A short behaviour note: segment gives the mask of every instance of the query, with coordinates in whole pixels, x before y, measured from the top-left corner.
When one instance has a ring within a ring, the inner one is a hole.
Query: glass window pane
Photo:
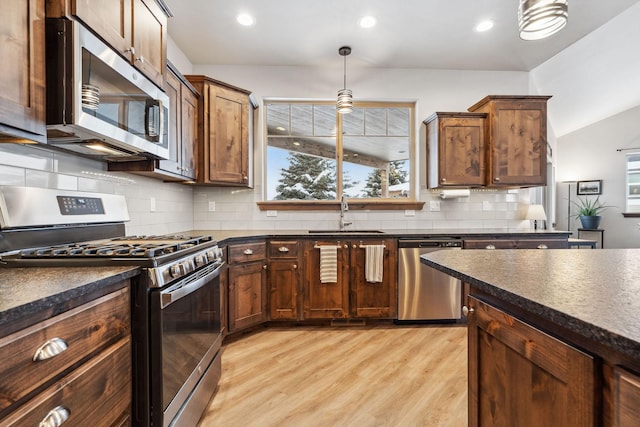
[[[343,130],[345,135],[364,135],[364,114],[365,110],[362,108],[354,108],[352,113],[346,114],[342,116],[343,122]]]
[[[336,136],[336,107],[333,105],[314,105],[314,128],[313,135],[318,136]]]
[[[304,136],[309,136],[313,135],[313,110],[312,105],[301,105],[291,104],[291,135]]]
[[[290,135],[290,119],[289,121],[290,108],[290,104],[269,104],[267,107],[266,119],[267,123],[267,131],[269,135]]]
[[[410,133],[410,110],[407,108],[388,108],[388,135],[393,136],[408,136]]]
[[[384,108],[367,108],[365,112],[365,134],[370,136],[379,135],[383,136],[387,134],[387,123],[386,116],[387,110]]]

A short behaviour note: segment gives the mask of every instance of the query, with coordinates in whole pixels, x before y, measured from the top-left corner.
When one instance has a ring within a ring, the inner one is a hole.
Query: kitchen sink
[[[309,230],[308,233],[311,234],[343,234],[347,233],[354,234],[381,234],[385,232],[378,230]]]

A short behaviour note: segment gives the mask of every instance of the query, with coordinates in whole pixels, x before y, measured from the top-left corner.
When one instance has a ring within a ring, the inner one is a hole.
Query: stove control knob
[[[195,257],[195,263],[196,267],[201,267],[207,264],[207,258],[205,254],[200,254]]]
[[[170,267],[170,273],[171,277],[175,278],[180,276],[181,274],[181,268],[179,264],[175,264]]]
[[[179,264],[183,267],[182,268],[183,274],[186,274],[194,270],[193,265],[191,262],[187,261],[184,261]]]

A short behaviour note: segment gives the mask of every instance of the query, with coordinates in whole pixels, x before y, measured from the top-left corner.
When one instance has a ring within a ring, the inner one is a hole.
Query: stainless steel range
[[[222,252],[212,236],[165,235],[161,236],[124,236],[124,222],[129,220],[124,196],[20,187],[0,187],[0,264],[7,267],[46,266],[128,265],[141,267],[141,274],[132,281],[133,381],[133,424],[143,426],[195,425],[215,389],[220,376],[221,314],[219,276],[223,263]]]

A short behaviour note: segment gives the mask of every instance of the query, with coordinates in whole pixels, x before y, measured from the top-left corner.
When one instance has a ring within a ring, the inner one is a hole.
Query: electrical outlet
[[[415,216],[415,210],[405,210],[405,211],[404,215],[407,216]]]
[[[209,201],[208,204],[208,211],[211,212],[215,212],[216,210],[216,205],[215,201]]]
[[[269,217],[277,217],[277,210],[267,210],[266,212],[266,216]]]
[[[429,204],[429,211],[434,212],[438,212],[441,210],[440,207],[440,201],[430,201]]]
[[[155,197],[151,197],[150,200],[150,212],[156,212],[157,208],[156,207],[156,201]]]

